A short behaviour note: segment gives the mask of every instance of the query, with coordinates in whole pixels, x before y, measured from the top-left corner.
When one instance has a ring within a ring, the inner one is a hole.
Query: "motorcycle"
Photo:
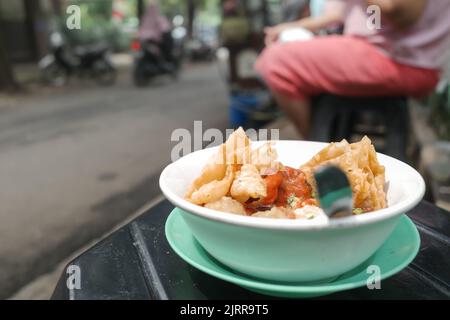
[[[194,62],[199,62],[203,61],[212,62],[215,57],[215,51],[213,47],[205,41],[201,39],[197,38],[193,39],[188,42],[186,52],[187,50],[187,55],[193,63]]]
[[[133,73],[133,81],[136,86],[143,86],[148,85],[153,78],[163,75],[170,75],[173,79],[177,79],[181,66],[183,54],[183,39],[185,35],[179,30],[175,29],[170,32],[164,34],[161,42],[147,41],[136,40],[132,42],[132,49],[135,53],[135,59]]]
[[[87,76],[96,80],[101,85],[112,85],[116,79],[116,69],[109,56],[109,50],[108,46],[104,44],[100,44],[89,46],[79,46],[70,51],[65,45],[62,36],[56,32],[51,35],[50,43],[52,49],[51,53],[42,58],[38,64],[42,79],[45,83],[57,86],[61,86],[67,83],[68,79],[73,76],[83,77]]]

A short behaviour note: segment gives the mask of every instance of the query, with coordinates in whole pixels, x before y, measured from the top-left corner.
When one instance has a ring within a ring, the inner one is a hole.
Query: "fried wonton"
[[[250,164],[252,164],[256,166],[260,173],[262,173],[270,169],[279,169],[281,165],[277,160],[278,156],[277,152],[274,146],[276,142],[270,141],[265,143],[261,146],[252,151],[251,152]]]
[[[200,198],[204,199],[204,197],[199,197],[198,191],[207,184],[212,184],[212,188],[217,185],[218,181],[225,179],[228,166],[232,166],[233,172],[237,169],[236,166],[245,162],[245,158],[251,157],[245,153],[249,150],[250,141],[241,127],[231,134],[226,143],[221,145],[217,153],[211,156],[204,168],[203,168],[199,177],[197,177],[187,190],[185,197],[189,200],[195,203],[199,203]],[[215,201],[222,197],[218,198],[213,197]],[[192,195],[196,193],[194,198]]]
[[[386,196],[384,189],[385,181],[385,169],[378,162],[374,146],[366,135],[360,142],[349,144],[346,140],[336,143],[331,143],[314,156],[314,157],[300,168],[307,176],[308,181],[315,189],[315,183],[313,175],[313,170],[322,165],[329,164],[337,165],[346,173],[352,188],[354,199],[354,208],[361,208],[365,211],[378,210],[387,207]]]
[[[249,198],[255,199],[265,198],[267,194],[266,189],[266,185],[264,180],[260,174],[256,166],[251,164],[245,164],[237,174],[235,179],[231,186],[230,193],[232,197],[240,202],[246,202]]]
[[[310,216],[305,214],[298,216],[292,210],[278,206],[264,208],[256,206],[256,210],[268,210],[254,213],[249,208],[249,203],[255,203],[257,199],[262,199],[266,197],[268,192],[265,177],[283,169],[283,165],[277,161],[278,156],[273,142],[267,142],[255,149],[251,150],[251,142],[241,127],[230,135],[226,142],[219,147],[217,153],[211,156],[199,175],[188,188],[185,197],[189,201],[215,210],[258,217],[277,218],[308,218]],[[314,170],[323,165],[332,164],[341,168],[347,175],[353,191],[354,208],[360,208],[365,212],[381,209],[387,207],[385,189],[385,169],[378,162],[374,147],[368,137],[364,137],[360,142],[350,144],[345,140],[335,143],[331,143],[300,168],[306,175],[307,183],[315,189]]]
[[[235,169],[231,164],[227,168],[226,173],[224,178],[220,180],[214,180],[208,183],[202,185],[200,188],[193,191],[188,199],[190,202],[200,205],[216,201],[227,195],[229,191],[234,178],[234,173]]]
[[[295,219],[295,215],[292,210],[284,208],[285,207],[273,207],[269,210],[265,211],[259,211],[251,215],[253,216],[251,217],[273,218],[271,219]]]
[[[216,201],[205,204],[205,207],[208,208],[219,211],[237,214],[240,215],[246,215],[246,212],[244,206],[239,202],[230,197],[225,196],[220,199]]]

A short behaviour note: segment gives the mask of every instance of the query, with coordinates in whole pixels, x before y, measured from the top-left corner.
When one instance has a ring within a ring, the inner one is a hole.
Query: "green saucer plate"
[[[370,275],[367,268],[372,265],[378,266],[380,271],[380,281],[397,273],[407,266],[417,255],[420,245],[420,238],[416,227],[407,216],[402,216],[392,234],[373,256],[358,267],[342,275],[330,282],[325,283],[307,284],[270,282],[237,273],[220,263],[207,253],[195,239],[191,231],[182,217],[183,213],[182,209],[175,208],[171,213],[166,222],[165,229],[166,237],[171,247],[181,258],[194,267],[212,276],[237,285],[258,293],[273,296],[294,298],[313,297],[326,295],[336,292],[366,286]]]

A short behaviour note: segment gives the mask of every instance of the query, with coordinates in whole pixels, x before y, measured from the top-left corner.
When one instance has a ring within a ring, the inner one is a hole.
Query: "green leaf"
[[[287,203],[291,208],[295,207],[299,199],[293,194],[291,194],[287,199]]]

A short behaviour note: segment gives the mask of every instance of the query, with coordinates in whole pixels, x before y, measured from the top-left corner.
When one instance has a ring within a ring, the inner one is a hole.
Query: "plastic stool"
[[[406,97],[345,97],[328,94],[324,94],[313,99],[312,104],[312,110],[313,114],[312,119],[311,140],[327,142],[334,141],[339,141],[343,139],[350,139],[354,134],[367,135],[372,138],[376,136],[384,138],[384,147],[381,151],[396,158],[404,161],[406,158],[406,149],[408,140],[409,120],[407,101]],[[361,118],[377,119],[380,125],[371,127],[367,125],[364,129],[358,128]]]

